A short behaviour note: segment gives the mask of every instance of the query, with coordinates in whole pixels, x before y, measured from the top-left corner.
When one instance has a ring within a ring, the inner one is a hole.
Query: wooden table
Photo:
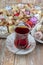
[[[5,46],[6,42],[5,44],[5,39],[0,39],[0,65],[43,65],[43,44],[41,44],[37,43],[35,50],[31,53],[26,55],[24,55],[22,56],[23,55],[18,56],[20,55],[15,55],[6,48]]]

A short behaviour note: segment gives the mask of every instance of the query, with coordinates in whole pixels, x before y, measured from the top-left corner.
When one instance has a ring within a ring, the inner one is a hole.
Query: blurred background
[[[43,6],[43,0],[0,0],[0,8],[2,8],[6,6],[7,5],[13,5],[15,3],[34,3],[32,4]]]

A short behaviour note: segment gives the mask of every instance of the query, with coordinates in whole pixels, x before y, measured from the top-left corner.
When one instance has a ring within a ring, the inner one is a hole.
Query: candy
[[[29,26],[29,24],[32,28],[33,24],[30,20],[29,20],[25,23]]]
[[[26,10],[25,11],[24,13],[28,15],[30,15],[30,11]]]
[[[12,9],[11,6],[6,6],[5,9],[7,10],[11,10]]]
[[[38,14],[33,15],[39,20],[40,20],[41,16]]]
[[[41,10],[41,7],[39,6],[35,6],[35,9],[40,10]]]
[[[32,17],[31,19],[30,17],[30,21],[34,24],[36,24],[38,20],[37,19],[36,17]]]

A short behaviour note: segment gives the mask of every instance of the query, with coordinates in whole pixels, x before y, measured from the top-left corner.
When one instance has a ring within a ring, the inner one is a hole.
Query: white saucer
[[[35,49],[36,43],[33,37],[29,34],[28,36],[29,42],[31,45],[28,49],[24,49],[26,50],[16,48],[14,44],[15,33],[12,33],[12,34],[8,36],[6,42],[6,46],[9,50],[10,51],[14,53],[15,54],[22,55],[27,54],[31,52]]]
[[[34,35],[37,29],[37,28],[41,23],[41,22],[37,24],[36,25],[33,29],[32,28],[31,34],[35,39],[37,41],[43,44],[43,41],[35,38]]]

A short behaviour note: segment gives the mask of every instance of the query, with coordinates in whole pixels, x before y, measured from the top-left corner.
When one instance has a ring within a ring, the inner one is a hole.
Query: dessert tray
[[[36,41],[35,43],[34,37],[32,37],[29,33],[28,38],[30,47],[26,49],[19,49],[14,45],[15,33],[13,33],[7,37],[6,43],[6,47],[7,47],[9,51],[13,52],[15,54],[22,55],[30,53],[34,50],[36,46]],[[31,38],[31,39],[30,40],[30,38]]]
[[[17,23],[18,25],[20,21],[23,21],[27,26],[30,25],[32,29],[39,21],[40,19],[41,21],[41,16],[42,12],[41,11],[41,7],[37,6],[34,6],[34,5],[30,3],[31,4],[15,4],[11,6],[6,6],[5,8],[1,9],[0,10],[0,37],[4,37],[2,38],[6,37],[5,38],[10,34],[14,32],[15,25],[16,27],[17,25]]]

